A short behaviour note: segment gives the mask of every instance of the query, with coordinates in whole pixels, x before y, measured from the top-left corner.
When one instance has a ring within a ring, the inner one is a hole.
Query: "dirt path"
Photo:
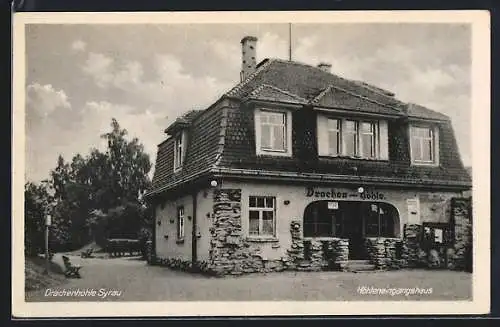
[[[26,301],[182,301],[186,300],[209,301],[295,300],[299,301],[330,300],[414,300],[468,300],[471,295],[472,275],[464,272],[413,270],[370,273],[342,273],[336,272],[300,273],[288,272],[284,273],[258,274],[237,277],[215,278],[174,271],[167,268],[147,265],[144,261],[133,258],[99,259],[98,258],[82,259],[78,257],[71,257],[72,262],[82,265],[82,279],[71,279],[58,288],[46,289],[27,293]],[[390,289],[405,288],[432,289],[432,294],[414,295],[378,295],[362,294],[357,290],[361,286]],[[63,290],[87,291],[86,295],[60,296],[49,296],[50,291]]]

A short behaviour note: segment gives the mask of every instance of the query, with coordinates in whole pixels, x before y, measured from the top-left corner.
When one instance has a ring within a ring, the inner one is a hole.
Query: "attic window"
[[[266,155],[270,155],[291,156],[291,113],[288,111],[260,109],[257,109],[255,115],[256,138],[257,154]]]
[[[186,132],[182,131],[176,135],[174,145],[174,170],[178,170],[181,169],[184,161],[185,150],[186,146],[186,138],[185,133]]]
[[[438,163],[438,137],[439,137],[437,128],[435,128],[428,126],[410,126],[410,143],[412,163],[419,165],[434,165]]]

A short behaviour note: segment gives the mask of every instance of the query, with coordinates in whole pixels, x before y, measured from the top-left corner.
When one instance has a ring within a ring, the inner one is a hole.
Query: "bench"
[[[81,258],[90,258],[92,257],[93,249],[94,248],[90,248],[85,251],[81,252]]]
[[[72,277],[81,278],[79,271],[81,268],[81,266],[77,265],[73,265],[70,261],[69,257],[65,256],[62,256],[64,262],[65,270],[66,268],[65,275],[67,277]]]

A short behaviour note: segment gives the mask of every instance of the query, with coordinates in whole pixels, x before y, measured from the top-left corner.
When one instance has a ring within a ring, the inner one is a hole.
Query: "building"
[[[440,253],[450,267],[463,260],[471,238],[471,211],[461,202],[463,192],[471,189],[471,179],[463,166],[450,120],[447,116],[419,105],[401,102],[393,93],[362,82],[343,78],[330,73],[331,65],[324,63],[316,67],[292,61],[268,58],[256,64],[257,38],[242,38],[242,60],[241,81],[206,109],[189,111],[164,130],[170,136],[159,145],[152,187],[147,196],[155,208],[155,229],[152,250],[157,262],[169,264],[173,262],[199,265],[222,274],[291,269],[307,270],[344,269],[354,260],[367,260],[377,268],[400,267],[417,263],[421,258],[424,241],[432,238],[432,244],[443,244]],[[462,206],[465,210],[452,210],[452,205]]]

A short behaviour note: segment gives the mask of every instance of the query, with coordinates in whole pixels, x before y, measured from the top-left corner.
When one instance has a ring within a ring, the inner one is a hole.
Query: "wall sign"
[[[419,199],[417,198],[413,198],[411,199],[407,199],[408,221],[409,224],[416,224],[420,223],[420,216]]]
[[[336,189],[321,189],[312,187],[308,187],[306,190],[306,197],[313,197],[331,199],[350,199],[357,200],[355,199],[368,200],[382,200],[386,199],[385,194],[375,191],[365,191],[362,193],[355,191],[348,192],[335,190]]]
[[[328,209],[333,210],[337,210],[339,206],[338,202],[330,201],[328,203]]]

